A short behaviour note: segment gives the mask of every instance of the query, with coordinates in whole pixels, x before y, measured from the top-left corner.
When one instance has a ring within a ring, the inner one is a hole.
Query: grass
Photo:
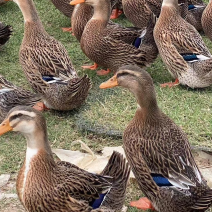
[[[36,0],[35,3],[44,26],[48,33],[60,41],[66,47],[74,65],[82,76],[85,72],[92,79],[93,87],[87,100],[85,105],[78,109],[70,112],[63,112],[49,111],[44,113],[47,120],[49,139],[53,148],[59,148],[70,149],[70,145],[72,141],[81,139],[85,142],[95,151],[101,150],[105,145],[110,146],[117,146],[122,144],[122,140],[118,137],[108,136],[105,134],[120,135],[134,115],[137,106],[134,97],[127,91],[120,88],[105,90],[100,90],[98,87],[101,82],[105,81],[108,77],[102,77],[96,76],[95,71],[81,70],[81,65],[87,63],[91,63],[82,52],[79,44],[75,38],[68,33],[63,33],[60,27],[66,27],[70,26],[70,20],[64,16],[47,0]],[[194,90],[181,86],[170,89],[167,88],[163,89],[158,84],[173,80],[159,57],[155,62],[148,70],[154,81],[158,101],[160,108],[178,124],[187,134],[192,145],[201,146],[212,147],[212,121],[211,117],[212,109],[212,88]],[[24,30],[23,19],[21,12],[15,3],[10,2],[5,5],[0,7],[1,21],[13,26],[14,31],[13,35],[8,43],[0,52],[1,64],[0,69],[0,73],[17,85],[30,89],[19,64],[18,54],[22,39]],[[5,173],[17,173],[22,163],[25,154],[26,144],[25,139],[16,133],[10,133],[0,137],[0,174]],[[131,184],[128,189],[127,200],[127,204],[131,199],[138,198],[141,194],[136,184]],[[206,38],[204,38],[205,42],[212,52],[212,43]],[[117,21],[127,25],[131,25],[123,17]],[[128,212],[136,212],[137,210],[129,208]],[[4,207],[0,205],[0,209],[2,212]],[[83,132],[78,129],[84,129]]]

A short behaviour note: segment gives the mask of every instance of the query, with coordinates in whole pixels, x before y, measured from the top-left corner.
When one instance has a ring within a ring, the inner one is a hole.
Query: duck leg
[[[111,71],[112,70],[109,69],[105,70],[101,70],[97,71],[97,75],[102,76],[109,74]]]
[[[117,18],[123,13],[122,10],[117,9],[113,9],[111,14],[110,19],[116,19]]]
[[[176,79],[175,82],[170,82],[159,85],[162,87],[167,87],[168,86],[170,88],[176,86],[180,84],[178,79]]]
[[[153,207],[151,202],[148,198],[144,197],[142,199],[141,197],[138,201],[134,201],[130,202],[130,206],[135,207],[138,209],[146,210],[151,209],[151,210],[155,210],[154,207]]]
[[[39,111],[49,110],[49,108],[47,108],[45,104],[42,102],[38,102],[32,107],[35,109]]]
[[[82,66],[83,70],[84,69],[96,70],[98,68],[98,64],[96,63],[92,64],[94,65],[86,66]]]

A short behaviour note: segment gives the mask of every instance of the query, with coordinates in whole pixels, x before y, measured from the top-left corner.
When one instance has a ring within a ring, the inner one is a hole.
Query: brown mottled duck
[[[140,188],[147,198],[142,198],[136,202],[132,202],[131,205],[142,209],[154,208],[160,212],[204,212],[209,208],[212,202],[212,189],[209,188],[206,181],[201,174],[198,168],[191,152],[191,148],[187,137],[183,130],[178,126],[166,115],[160,109],[157,103],[155,90],[151,76],[144,70],[134,65],[122,66],[113,77],[100,85],[100,88],[109,88],[119,86],[129,89],[136,98],[138,106],[134,117],[125,130],[123,137],[123,145],[127,159],[138,182]]]
[[[201,36],[196,29],[182,18],[179,13],[178,8],[178,0],[164,0],[162,6],[161,13],[157,22],[154,29],[154,37],[161,57],[168,70],[175,79],[176,79],[174,83],[166,83],[162,85],[171,87],[180,84],[186,85],[192,88],[202,88],[210,86],[212,83],[212,56],[210,52],[204,42]]]
[[[19,132],[24,135],[27,141],[27,147],[25,160],[23,165],[18,174],[16,187],[19,198],[26,211],[35,212],[57,211],[58,212],[88,212],[92,211],[101,212],[111,212],[120,211],[123,205],[125,198],[127,182],[129,177],[130,169],[122,155],[116,152],[113,153],[101,175],[87,172],[68,162],[61,161],[56,163],[54,160],[50,145],[48,141],[46,122],[45,119],[41,113],[30,107],[23,106],[19,106],[12,109],[0,126],[0,135],[1,135],[9,131],[14,131]]]
[[[79,42],[80,42],[84,29],[89,20],[92,18],[93,14],[93,7],[85,3],[81,3],[81,4],[76,5],[73,12],[71,22],[72,27],[72,31]],[[143,31],[144,30],[132,27],[123,27],[120,25],[111,21],[109,21],[105,30],[107,30],[111,37],[112,36],[116,39],[118,39],[130,44],[134,43],[135,40],[140,36]],[[82,68],[94,70],[99,66],[95,63],[94,65],[88,66],[82,66]],[[101,75],[101,71],[97,71],[97,75]],[[147,30],[150,31],[150,29]]]
[[[84,103],[91,85],[90,79],[86,75],[83,77],[79,77],[73,66],[71,61],[65,48],[62,44],[47,33],[44,28],[39,17],[34,4],[32,0],[14,0],[20,8],[24,17],[24,36],[20,50],[19,57],[23,70],[31,86],[35,92],[41,94],[45,105],[48,108],[58,110],[71,110],[80,106]]]
[[[75,0],[70,3],[74,5],[81,3],[84,3],[93,7],[94,9],[94,13],[92,17],[86,25],[84,30],[80,41],[82,49],[86,56],[93,61],[99,65],[107,68],[107,71],[102,70],[102,74],[106,74],[111,71],[116,72],[121,65],[128,64],[136,64],[142,67],[148,66],[150,64],[154,61],[158,54],[158,51],[154,41],[153,34],[154,23],[152,22],[147,30],[151,31],[148,36],[148,43],[143,42],[143,38],[145,37],[145,33],[140,35],[140,43],[137,47],[124,41],[122,37],[116,31],[110,30],[109,31],[107,27],[109,19],[111,9],[109,0]]]

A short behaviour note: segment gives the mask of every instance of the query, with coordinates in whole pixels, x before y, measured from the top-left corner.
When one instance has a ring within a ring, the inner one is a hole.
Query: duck
[[[33,0],[15,0],[13,1],[19,5],[24,17],[24,37],[20,49],[19,56],[19,60],[26,77],[33,90],[42,95],[43,103],[43,109],[47,108],[61,111],[70,110],[80,107],[84,102],[91,87],[91,81],[85,74],[83,77],[79,77],[72,63],[64,46],[58,41],[47,33],[44,28],[36,10]]]
[[[202,22],[203,30],[209,39],[212,41],[212,26],[211,28],[212,20],[212,1],[210,0],[202,15],[201,24]]]
[[[162,112],[157,103],[156,94],[151,76],[143,69],[134,65],[127,65],[120,68],[114,76],[100,85],[100,89],[106,89],[118,86],[128,89],[135,97],[138,105],[135,115],[126,128],[123,134],[123,146],[127,159],[129,163],[141,190],[146,197],[142,198],[138,201],[132,201],[129,205],[142,209],[154,209],[159,212],[202,212],[207,210],[210,206],[212,202],[212,188],[211,190],[200,172],[192,154],[190,144],[185,132],[170,119],[167,115]]]
[[[4,23],[0,22],[0,48],[8,41],[12,33],[12,27],[9,25],[5,25]]]
[[[5,119],[0,126],[0,135],[2,135],[9,131],[14,131],[19,132],[24,135],[27,141],[27,147],[25,161],[19,172],[16,182],[17,193],[20,200],[26,211],[35,212],[39,211],[78,212],[87,212],[94,211],[99,212],[108,211],[118,211],[122,208],[125,198],[127,182],[128,182],[130,172],[130,168],[128,164],[121,154],[117,152],[113,152],[106,166],[103,170],[101,174],[90,173],[68,162],[63,161],[55,162],[53,156],[51,148],[48,139],[46,123],[45,119],[41,112],[26,106],[17,106],[10,110]]]
[[[84,53],[88,58],[96,63],[101,66],[107,68],[107,70],[101,70],[101,74],[108,74],[110,71],[115,72],[121,65],[126,64],[136,64],[142,67],[150,65],[156,58],[158,54],[158,51],[153,38],[149,38],[150,43],[147,45],[142,42],[137,47],[133,44],[129,44],[123,40],[123,37],[129,37],[129,33],[128,35],[124,33],[125,36],[121,37],[119,32],[117,37],[117,31],[110,30],[109,31],[107,27],[110,15],[110,11],[111,9],[109,0],[81,0],[74,0],[69,3],[75,5],[84,3],[93,7],[94,9],[94,13],[92,17],[88,22],[85,27],[80,41],[81,48]],[[143,30],[141,34],[138,38],[140,37],[140,42],[144,38],[145,34]],[[151,53],[148,51],[150,46],[152,49]],[[148,29],[153,31],[152,26]],[[144,47],[148,45],[148,50]]]
[[[1,75],[0,76],[0,100],[1,98],[0,105],[0,122],[2,122],[10,110],[11,109],[16,106],[20,105],[33,106],[37,103],[41,101],[41,96],[30,91],[17,86],[7,80],[6,79],[6,78]]]
[[[84,3],[82,3],[75,6],[71,19],[72,31],[77,40],[80,42],[84,29],[89,20],[92,18],[93,14],[93,7]],[[146,33],[144,26],[143,29],[132,27],[124,27],[120,25],[109,20],[109,21],[106,28],[107,28],[108,33],[112,33],[112,37],[113,35],[116,39],[120,39],[127,43],[131,44],[134,43],[137,38],[141,36],[142,33]],[[81,67],[84,69],[96,70],[98,68],[98,64],[94,62],[94,65],[87,65]],[[97,75],[101,75],[101,71],[97,71]]]
[[[174,79],[175,77],[175,82],[161,84],[163,88],[167,86],[171,87],[175,86],[179,84],[185,85],[192,88],[204,88],[210,86],[212,83],[212,57],[210,52],[206,46],[200,35],[196,29],[181,17],[178,11],[178,0],[163,0],[161,12],[158,20],[155,26],[154,31],[154,38],[158,48],[161,57],[168,70],[171,74]]]
[[[58,10],[66,16],[70,18],[71,18],[73,10],[74,10],[74,6],[71,6],[70,4],[70,0],[51,0],[51,1]]]
[[[152,13],[147,4],[145,0],[122,0],[123,10],[125,15],[130,22],[133,23],[134,26],[140,28],[147,27],[148,24],[151,17],[151,13]]]

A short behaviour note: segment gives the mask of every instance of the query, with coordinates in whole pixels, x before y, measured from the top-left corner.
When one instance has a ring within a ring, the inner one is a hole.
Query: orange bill
[[[70,3],[70,5],[75,5],[80,4],[85,2],[85,0],[72,0]]]
[[[105,89],[114,87],[118,86],[117,75],[115,75],[107,81],[102,83],[99,87],[102,89]]]
[[[7,119],[3,121],[1,125],[0,123],[0,135],[2,135],[9,131],[12,131],[14,129],[10,126],[9,121],[9,119]]]

